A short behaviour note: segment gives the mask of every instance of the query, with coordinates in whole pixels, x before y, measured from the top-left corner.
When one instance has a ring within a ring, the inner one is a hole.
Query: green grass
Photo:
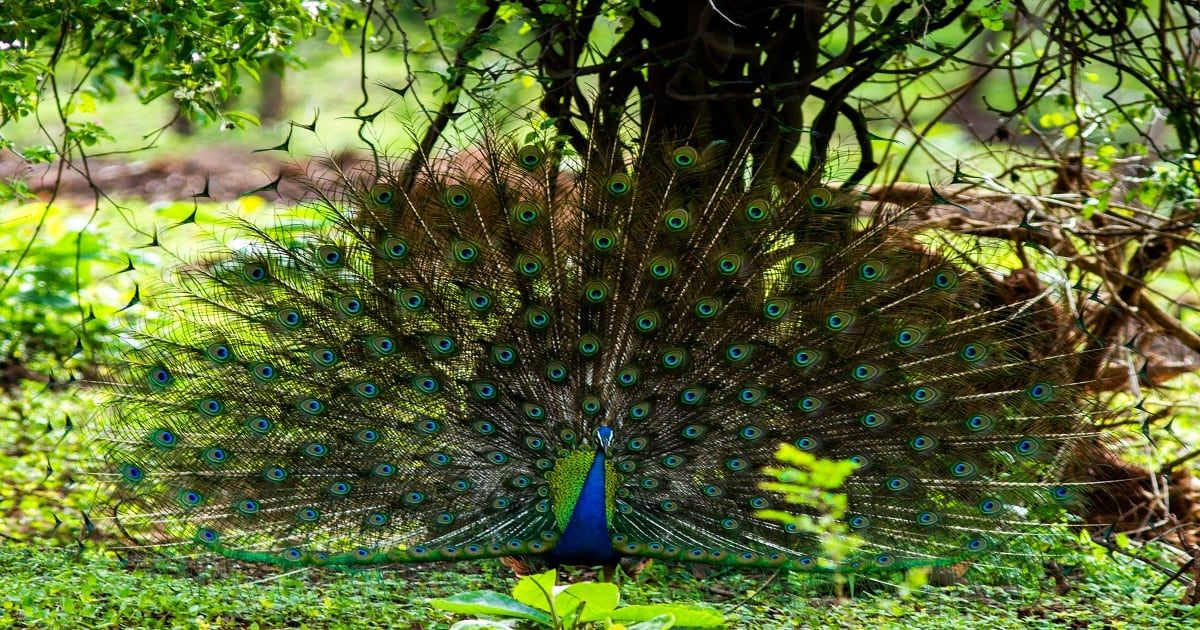
[[[102,553],[0,545],[0,627],[168,627],[235,628],[312,627],[366,628],[375,627],[422,628],[448,627],[454,618],[429,606],[425,600],[474,589],[508,590],[514,581],[495,561],[459,565],[461,571],[406,569],[353,572],[314,570],[281,574],[263,573],[261,568],[199,562],[133,569]],[[842,600],[821,595],[828,590],[796,575],[774,579],[744,605],[737,605],[762,587],[767,576],[721,572],[698,579],[685,567],[653,567],[635,581],[622,584],[622,600],[630,603],[705,602],[721,608],[733,628],[871,628],[903,630],[945,628],[1186,628],[1200,624],[1200,609],[1179,605],[1180,591],[1171,587],[1153,603],[1146,600],[1162,578],[1145,570],[1144,566],[1106,559],[1071,577],[1072,592],[1056,596],[1050,578],[1014,586],[980,586],[928,587],[902,599],[893,588],[876,586],[873,592]]]

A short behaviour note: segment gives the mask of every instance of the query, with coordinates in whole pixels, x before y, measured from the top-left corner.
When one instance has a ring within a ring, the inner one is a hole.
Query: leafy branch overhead
[[[327,29],[334,43],[360,13],[353,3],[304,3],[276,0],[249,3],[229,0],[199,3],[164,3],[139,0],[104,0],[86,3],[46,1],[6,3],[0,27],[0,67],[0,80],[9,88],[0,93],[0,125],[32,115],[40,102],[50,98],[61,115],[94,109],[96,100],[113,100],[121,83],[132,85],[143,103],[168,95],[179,101],[185,114],[241,124],[253,119],[236,112],[223,111],[223,104],[241,91],[246,80],[257,81],[262,70],[271,64],[300,63],[293,50],[297,43],[315,34],[318,28]]]

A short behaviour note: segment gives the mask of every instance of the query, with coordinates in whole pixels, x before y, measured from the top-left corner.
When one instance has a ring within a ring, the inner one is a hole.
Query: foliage
[[[850,558],[866,542],[853,533],[845,519],[848,506],[847,495],[836,492],[854,472],[856,464],[849,460],[840,461],[821,459],[790,444],[782,443],[775,455],[782,466],[766,468],[763,474],[774,480],[760,483],[761,488],[778,494],[794,511],[776,509],[760,510],[758,516],[779,522],[820,538],[823,554],[816,560],[822,567],[832,572],[835,585],[839,588],[850,579],[840,571],[842,563]],[[927,584],[928,569],[923,566],[907,570],[902,588],[905,593]]]
[[[295,45],[323,29],[332,43],[345,45],[345,31],[364,19],[355,2],[281,0],[188,2],[161,2],[146,0],[99,0],[91,2],[38,0],[0,4],[0,86],[0,129],[33,116],[47,143],[19,146],[0,132],[0,152],[12,152],[29,164],[80,163],[85,172],[88,156],[99,154],[116,140],[97,114],[100,103],[114,100],[122,87],[132,88],[143,105],[168,96],[178,104],[177,117],[215,122],[229,128],[259,124],[255,115],[228,107],[249,82],[257,82],[261,73],[303,63],[294,53]],[[8,181],[0,187],[0,201],[28,198],[28,189]],[[171,122],[144,136],[151,146]]]
[[[442,571],[432,567],[416,572],[334,572],[322,571],[250,577],[241,572],[230,574],[218,565],[128,567],[100,553],[0,545],[0,627],[266,628],[285,627],[377,628],[382,627],[448,628],[453,622],[450,614],[428,607],[425,599],[489,586],[502,579],[502,567],[479,574]],[[1072,589],[1064,595],[1054,595],[1049,577],[1003,584],[977,579],[971,585],[924,589],[918,596],[903,601],[886,585],[858,589],[850,600],[833,601],[797,576],[783,576],[761,591],[763,576],[728,575],[695,577],[686,570],[653,566],[622,588],[622,598],[641,605],[703,598],[722,607],[730,628],[875,628],[886,630],[987,628],[994,630],[1026,628],[1188,628],[1200,621],[1200,608],[1180,606],[1175,588],[1149,601],[1162,578],[1142,565],[1104,556],[1080,565],[1064,559]]]
[[[292,0],[189,2],[155,2],[140,0],[103,0],[83,3],[52,0],[6,3],[0,34],[0,82],[10,87],[0,95],[0,124],[32,114],[48,81],[58,109],[64,115],[95,110],[97,99],[112,99],[119,81],[132,83],[144,103],[168,94],[177,99],[185,111],[236,124],[255,121],[249,114],[222,111],[224,102],[242,90],[243,75],[255,79],[266,65],[299,62],[290,51],[297,41],[313,35],[318,27],[331,28],[335,39],[342,33],[340,20],[355,17],[341,3],[297,2]],[[102,131],[93,126],[69,130],[64,144],[91,146]],[[85,78],[64,95],[58,90],[59,74],[70,68]]]
[[[439,609],[462,614],[523,620],[558,630],[569,630],[593,627],[611,628],[614,622],[633,622],[627,630],[660,630],[676,626],[697,627],[723,626],[724,620],[718,612],[709,608],[668,604],[621,606],[618,587],[612,583],[579,582],[566,586],[557,586],[557,572],[552,569],[541,574],[524,577],[512,588],[512,597],[492,591],[472,591],[432,600],[431,605]],[[504,628],[508,626],[481,620],[458,622],[453,628],[459,630],[470,628]]]
[[[139,297],[136,282],[152,280],[162,271],[164,250],[146,246],[153,242],[173,251],[187,242],[178,243],[171,226],[187,219],[218,226],[226,220],[221,216],[233,210],[249,218],[270,210],[260,197],[249,196],[230,206],[190,203],[130,205],[121,213],[108,212],[85,215],[67,203],[27,204],[8,208],[0,238],[0,390],[16,387],[24,377],[41,381],[65,381],[71,376],[92,376],[95,363],[105,355],[115,356],[120,347],[109,317]],[[140,214],[145,231],[130,228],[129,213]],[[153,225],[159,217],[165,222],[161,229]]]
[[[56,391],[36,382],[23,381],[12,395],[0,395],[0,545],[6,541],[56,545],[65,548],[75,545],[82,531],[82,512],[87,509],[92,490],[88,480],[77,475],[78,462],[89,453],[86,437],[79,427],[85,423],[92,410],[78,400],[68,391]]]
[[[64,223],[66,212],[60,208],[55,212],[43,212],[41,207],[27,205],[16,209],[0,233],[0,270],[13,271],[15,275],[6,282],[0,283],[0,366],[8,366],[10,372],[0,375],[0,388],[13,388],[21,376],[33,376],[27,370],[45,375],[60,367],[63,362],[87,346],[91,347],[112,339],[104,323],[94,322],[87,326],[79,326],[88,314],[82,311],[76,296],[81,287],[89,285],[96,263],[112,259],[113,243],[101,235],[95,238],[73,230]],[[34,239],[36,231],[45,231],[45,238]],[[15,264],[20,257],[26,258],[19,267]]]
[[[761,483],[760,488],[778,493],[784,502],[801,510],[795,513],[781,510],[763,510],[758,513],[761,517],[794,526],[800,531],[817,535],[821,538],[824,553],[818,561],[824,563],[826,568],[836,571],[837,563],[849,556],[863,541],[852,534],[844,519],[847,509],[847,496],[836,492],[854,472],[854,462],[825,460],[785,443],[780,445],[776,457],[783,466],[765,469],[764,473],[775,480]]]

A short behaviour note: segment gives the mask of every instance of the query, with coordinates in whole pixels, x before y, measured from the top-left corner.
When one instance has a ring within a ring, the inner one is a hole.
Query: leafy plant
[[[850,460],[838,461],[818,458],[789,444],[781,444],[775,456],[783,465],[763,471],[774,480],[759,484],[763,489],[779,493],[787,504],[800,508],[801,512],[797,513],[781,510],[762,510],[757,514],[763,518],[795,526],[801,531],[821,537],[824,557],[817,560],[826,568],[833,569],[863,543],[860,539],[852,535],[844,520],[847,509],[847,496],[836,492],[854,471],[855,466]]]
[[[47,210],[31,205],[16,208],[0,233],[0,369],[0,388],[15,387],[23,377],[45,380],[45,375],[56,371],[70,357],[111,341],[113,337],[102,322],[94,321],[81,325],[88,313],[77,298],[79,292],[85,290],[91,278],[89,273],[95,264],[112,260],[112,243],[107,234],[99,231],[92,233],[72,232],[70,212],[53,206]],[[46,236],[41,240],[32,240],[39,230]]]
[[[528,622],[557,630],[571,630],[601,627],[608,629],[624,628],[628,630],[659,630],[678,626],[695,627],[718,627],[724,625],[724,617],[718,612],[708,607],[678,604],[656,604],[621,606],[619,588],[612,583],[582,582],[558,587],[556,571],[552,569],[543,573],[522,578],[513,589],[511,596],[487,590],[465,592],[446,598],[433,599],[429,602],[436,608],[457,613]],[[512,623],[483,619],[471,619],[456,623],[451,630],[510,628]]]
[[[765,469],[765,474],[773,480],[759,484],[761,488],[781,494],[785,503],[796,507],[799,511],[775,510],[764,510],[757,512],[760,517],[794,526],[800,531],[817,536],[821,541],[823,556],[817,560],[820,565],[832,572],[833,581],[840,595],[842,586],[849,579],[838,570],[865,541],[852,533],[845,520],[848,506],[846,495],[836,492],[854,472],[855,464],[849,460],[834,460],[822,459],[786,443],[781,445],[775,457],[783,465]],[[905,572],[904,580],[898,585],[900,594],[905,595],[924,586],[928,580],[928,568],[913,568]]]

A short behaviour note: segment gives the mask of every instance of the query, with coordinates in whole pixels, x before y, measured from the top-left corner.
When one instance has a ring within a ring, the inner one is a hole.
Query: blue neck
[[[601,453],[597,453],[586,476],[583,487],[568,524],[550,555],[558,564],[594,566],[615,564],[618,557],[613,549],[607,520],[606,499],[605,456]]]

